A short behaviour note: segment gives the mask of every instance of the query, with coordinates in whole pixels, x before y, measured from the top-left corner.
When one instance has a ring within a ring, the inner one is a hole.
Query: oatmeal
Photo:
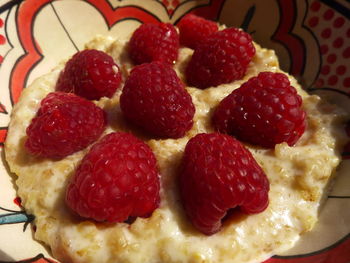
[[[160,207],[148,218],[138,218],[132,224],[122,223],[97,223],[91,220],[79,219],[68,209],[64,201],[66,187],[71,176],[88,149],[77,152],[59,161],[44,159],[37,159],[27,154],[24,148],[26,129],[39,108],[41,100],[49,93],[53,91],[59,74],[64,64],[38,79],[22,92],[21,98],[14,108],[5,147],[6,158],[12,171],[17,175],[18,193],[27,212],[35,215],[36,231],[34,237],[50,247],[54,256],[63,262],[150,262],[189,262],[193,263],[236,262],[260,262],[273,255],[291,248],[303,233],[312,229],[317,221],[319,207],[328,183],[340,161],[340,146],[346,138],[340,126],[345,116],[339,109],[324,102],[317,95],[307,95],[293,77],[288,76],[292,86],[296,88],[303,101],[302,107],[307,112],[307,129],[295,146],[290,147],[285,143],[278,144],[274,149],[267,149],[250,145],[246,145],[265,172],[270,182],[269,206],[263,213],[251,215],[233,215],[225,220],[221,231],[211,236],[206,236],[195,230],[187,218],[180,202],[176,182],[178,165],[187,141],[196,134],[212,132],[211,115],[220,101],[247,80],[262,71],[281,72],[275,52],[256,45],[256,54],[249,66],[245,77],[241,80],[202,90],[191,87],[186,87],[196,108],[193,128],[181,139],[151,139],[128,125],[122,117],[119,106],[120,88],[111,99],[106,97],[94,102],[108,113],[109,125],[103,134],[115,131],[124,131],[131,132],[146,142],[152,149],[157,159],[161,176]],[[132,65],[125,52],[126,40],[98,37],[88,43],[86,47],[102,50],[111,55],[121,67],[124,81]],[[180,48],[179,60],[174,67],[180,78],[184,80],[184,70],[193,51],[188,48]]]

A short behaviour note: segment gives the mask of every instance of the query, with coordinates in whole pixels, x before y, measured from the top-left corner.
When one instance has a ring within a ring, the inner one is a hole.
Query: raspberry
[[[178,26],[180,33],[180,44],[188,47],[194,49],[197,45],[199,43],[207,39],[207,37],[214,33],[218,31],[218,25],[214,22],[192,14],[187,14],[179,22]]]
[[[97,139],[101,135],[105,128],[106,124],[106,117],[104,111],[93,103],[87,100],[70,93],[56,92],[51,92],[42,101],[36,116],[32,120],[26,131],[28,137],[25,143],[26,149],[35,156],[52,158],[57,159],[65,157],[86,147]]]
[[[104,96],[108,97],[112,97],[115,92],[120,85],[121,81],[121,73],[119,68],[111,56],[101,51],[95,50],[83,50],[83,51],[76,53],[67,63],[60,75],[56,85],[56,91],[71,92],[90,100],[97,100]]]
[[[189,63],[186,69],[186,74],[187,82],[191,85],[202,89],[234,81],[243,78],[247,69],[248,65],[255,54],[255,49],[250,35],[236,28],[228,28],[226,29],[212,34],[206,41],[202,42],[197,46]]]
[[[66,204],[81,217],[93,219],[97,221],[122,222],[126,220],[130,217],[148,217],[158,206],[160,201],[159,192],[160,186],[156,159],[152,151],[148,145],[131,134],[119,132],[115,132],[105,136],[91,148],[81,162],[69,184],[66,193]]]
[[[135,64],[150,63],[148,62],[158,61],[169,64],[173,64],[177,60],[179,47],[179,37],[177,32],[173,25],[167,23],[163,23],[155,24],[148,23],[140,26],[133,34],[130,40],[129,45],[129,53],[130,57]]]
[[[126,82],[120,100],[120,106],[124,115],[129,121],[138,126],[143,128],[144,130],[152,135],[169,138],[178,138],[184,136],[185,132],[189,130],[193,124],[193,118],[195,110],[191,97],[187,92],[184,85],[170,66],[159,62],[152,62],[152,63],[140,65],[134,68]]]
[[[305,131],[305,112],[301,109],[302,99],[297,93],[294,87],[291,86],[287,76],[281,73],[263,72],[256,77],[251,78],[238,89],[234,90],[231,94],[222,100],[216,110],[213,116],[213,122],[218,131],[234,135],[239,139],[247,142],[265,147],[272,148],[277,144],[287,142],[290,146],[294,145]]]
[[[219,231],[221,227],[222,221],[228,211],[239,208],[245,213],[250,214],[262,212],[268,205],[268,199],[269,183],[267,177],[250,152],[237,140],[227,135],[216,133],[209,134],[199,134],[189,140],[186,146],[183,158],[179,180],[180,191],[184,208],[188,216],[192,223],[198,230],[207,235],[213,234]]]

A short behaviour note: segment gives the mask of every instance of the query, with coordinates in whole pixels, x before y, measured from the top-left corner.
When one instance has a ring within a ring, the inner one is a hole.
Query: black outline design
[[[335,0],[321,0],[319,1],[326,5],[330,7],[340,13],[344,16],[349,20],[350,18],[350,9],[349,9],[345,6],[339,3]],[[346,1],[349,2],[349,0]]]
[[[348,199],[349,198],[350,200],[350,196],[339,196],[329,195],[328,198],[341,199]]]
[[[2,105],[0,101],[0,114],[6,114],[7,116],[8,113],[4,105],[3,104]]]
[[[24,87],[21,87],[24,89],[28,80],[29,76],[32,71],[42,60],[44,56],[43,55],[39,50],[35,41],[32,40],[36,40],[35,39],[33,34],[31,34],[31,41],[33,44],[34,49],[35,49],[37,54],[40,58],[32,65],[31,66],[26,75],[24,81]],[[21,48],[24,50],[24,54],[17,58],[15,63],[13,65],[10,75],[10,80],[9,87],[12,87],[12,76],[17,65],[22,59],[28,55],[28,52],[23,46],[20,38],[18,37]],[[41,12],[43,8],[47,6],[48,3],[39,8],[35,14],[33,15],[31,27],[31,32],[34,32],[34,22],[39,13]],[[16,19],[15,24],[16,22],[16,27],[17,37],[18,35],[19,37],[18,16],[19,9],[17,5],[16,13],[15,15]],[[14,101],[12,96],[12,92],[10,92],[10,99],[12,106],[14,105]]]
[[[279,19],[279,21],[278,25],[275,30],[272,34],[270,38],[271,40],[275,41],[283,46],[286,51],[287,51],[289,58],[290,64],[290,68],[289,67],[288,71],[289,73],[291,68],[293,68],[293,61],[291,52],[285,43],[280,41],[280,40],[275,39],[275,36],[279,29],[281,25],[282,21],[282,19]],[[277,0],[276,0],[279,11],[280,17],[282,14],[282,10],[280,2]],[[293,22],[295,25],[295,20]],[[288,30],[288,34],[290,33]]]
[[[15,224],[24,223],[23,230],[24,233],[27,228],[27,227],[30,223],[34,221],[35,217],[35,216],[31,214],[27,214],[24,210],[22,211],[17,211],[8,209],[1,207],[0,206],[0,210],[2,210],[10,213],[6,214],[4,214],[0,215],[0,218],[7,216],[10,216],[19,214],[26,215],[24,216],[28,219],[24,222],[12,222],[1,224],[0,225],[11,224]]]
[[[169,14],[167,7],[163,4],[162,0],[156,0],[165,10],[169,18],[169,19],[173,19],[172,18],[178,9],[179,8],[183,5],[193,1],[196,1],[194,0],[189,0],[181,2],[180,4],[175,7],[172,13],[173,14]],[[211,4],[211,0],[209,0],[209,5]],[[201,6],[205,6],[207,5],[203,5]],[[174,24],[176,24],[175,22]]]
[[[276,34],[278,31],[280,27],[283,20],[284,19],[280,19],[277,27],[273,34],[271,36],[271,40],[275,41],[279,43],[285,48],[288,53],[290,62],[290,67],[288,70],[289,74],[290,73],[292,68],[293,68],[294,64],[293,56],[287,45],[283,42],[277,39],[275,39]],[[304,42],[302,38],[299,36],[293,33],[294,26],[296,25],[296,16],[293,16],[292,25],[292,27],[288,29],[288,30],[287,34],[298,40],[301,44],[304,52],[305,55],[306,53],[306,47]],[[282,16],[281,0],[277,0],[277,4],[279,11],[280,16]],[[302,76],[305,70],[305,61],[304,59],[303,63],[300,74]],[[292,1],[293,6],[294,10],[298,11],[297,5],[297,1]]]
[[[108,20],[107,19],[101,10],[100,10],[92,3],[88,1],[83,1],[88,4],[92,7],[101,15],[104,20],[106,25],[109,30],[115,25],[119,23],[120,22],[128,20],[132,20],[140,22],[142,22],[142,21],[134,17],[129,17],[121,19],[116,21],[111,25],[109,26]],[[116,10],[120,8],[133,8],[138,9],[142,11],[155,18],[156,20],[161,21],[156,15],[145,9],[139,6],[134,5],[118,6],[115,8],[112,7],[109,1],[106,1],[106,3],[110,6],[111,10],[115,11]],[[123,0],[118,0],[121,1]]]
[[[53,10],[53,11],[59,22],[69,39],[78,53],[79,49],[75,43],[74,42],[68,31],[64,25],[61,19],[58,14],[56,9],[53,4],[53,2],[50,2],[49,4]]]
[[[204,4],[195,6],[192,8],[188,10],[179,17],[179,18],[172,24],[177,25],[182,18],[187,14],[191,12],[196,9],[209,6],[213,3],[211,2],[216,0],[209,0],[209,2],[208,4]],[[227,0],[223,0],[220,7],[219,7],[216,18],[213,20],[217,21],[220,16],[221,13],[223,8],[224,4]],[[175,9],[174,10],[174,14],[178,7],[179,7],[184,4],[195,0],[188,0],[183,2]],[[172,18],[172,17],[173,16],[169,17]]]
[[[283,259],[286,259],[301,258],[313,256],[331,250],[344,242],[348,239],[350,239],[350,233],[349,233],[331,245],[325,248],[312,252],[304,254],[297,255],[283,256],[276,255],[271,258]]]
[[[342,154],[343,159],[349,159],[350,155],[350,152],[346,151],[345,150]]]
[[[170,19],[171,19],[173,15],[178,7],[178,6],[174,9],[172,14],[169,14],[167,7],[163,4],[162,0],[156,0],[154,1],[158,2],[165,11]],[[186,1],[184,2],[189,2],[193,0],[188,0],[190,1]]]
[[[241,28],[246,32],[247,32],[249,25],[251,21],[254,16],[256,8],[256,6],[254,5],[250,7],[247,12],[240,27]]]
[[[18,5],[25,0],[13,0],[11,1],[10,1],[6,3],[1,6],[0,7],[0,14],[12,8],[13,6]]]
[[[32,263],[38,261],[39,259],[43,259],[44,260],[48,263],[54,263],[56,262],[47,258],[42,254],[41,253],[36,256],[30,259],[23,260],[12,262],[14,261],[0,261],[0,263]]]
[[[4,54],[3,58],[4,60],[14,47],[12,43],[8,37],[8,26],[7,22],[9,18],[10,14],[10,10],[6,15],[4,22],[4,29],[5,35],[7,42],[10,47],[10,49]],[[0,130],[7,130],[8,128],[8,126],[3,126],[5,127],[0,127]],[[9,114],[8,113],[5,108],[3,108],[4,106],[0,104],[1,105],[0,107],[4,109],[5,113],[5,114]],[[8,92],[9,96],[11,94],[10,87],[9,85],[8,88]],[[4,146],[4,143],[2,142],[0,142],[0,148]],[[11,100],[10,101],[12,107],[13,105],[13,104]],[[13,7],[15,5],[11,5],[9,8]],[[1,66],[3,64],[0,64],[0,68]],[[0,113],[4,114],[3,112]],[[1,6],[4,7],[4,6],[5,5]],[[1,15],[1,11],[0,13]]]
[[[310,88],[306,88],[306,91],[310,93],[317,91],[322,91],[322,90],[334,92],[338,93],[347,97],[350,99],[350,93],[348,93],[344,91],[328,87],[324,87],[320,88],[308,87]]]

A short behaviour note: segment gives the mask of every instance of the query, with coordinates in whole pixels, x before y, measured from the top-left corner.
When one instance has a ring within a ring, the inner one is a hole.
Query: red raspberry
[[[179,22],[178,26],[180,33],[180,44],[188,47],[194,49],[197,45],[199,43],[205,40],[212,34],[218,31],[218,25],[214,22],[192,14],[187,14]]]
[[[126,220],[130,217],[147,217],[158,207],[160,200],[159,193],[160,185],[156,159],[152,151],[148,145],[131,134],[119,132],[115,132],[107,135],[94,145],[82,160],[75,174],[69,184],[66,193],[66,203],[70,208],[82,217],[87,218],[91,218],[97,221],[122,222]]]
[[[101,51],[95,50],[83,50],[83,51],[76,53],[67,63],[60,75],[56,85],[56,91],[71,92],[90,100],[97,100],[104,96],[108,97],[112,97],[116,90],[120,86],[121,80],[121,73],[119,68],[111,56]]]
[[[195,110],[191,97],[187,92],[184,85],[170,66],[159,62],[154,62],[141,65],[134,68],[126,82],[120,100],[120,107],[125,117],[134,124],[141,127],[150,134],[162,137],[178,138],[184,136],[185,132],[189,130],[193,124],[193,118]]]
[[[131,58],[135,64],[150,63],[148,62],[158,61],[169,64],[173,64],[177,59],[178,55],[179,43],[179,37],[177,32],[173,25],[167,23],[163,23],[155,24],[147,23],[149,24],[142,24],[133,34],[130,40],[129,45],[129,54]]]
[[[294,145],[305,131],[305,112],[301,109],[302,99],[297,93],[294,87],[291,86],[287,76],[281,73],[263,72],[256,77],[251,78],[238,89],[234,90],[231,94],[221,101],[213,116],[214,126],[221,132],[231,134],[244,141],[265,147],[272,148],[277,144],[287,142],[290,146]]]
[[[56,92],[51,92],[47,97],[42,100],[40,109],[38,111],[36,117],[34,117],[26,131],[28,137],[25,143],[25,147],[31,154],[42,157],[55,158],[62,158],[80,150],[83,149],[96,140],[101,135],[105,128],[106,124],[106,117],[104,111],[93,103],[87,100],[70,93]]]
[[[209,134],[199,134],[189,140],[186,146],[182,163],[180,178],[180,189],[183,205],[189,218],[194,226],[200,231],[207,235],[211,235],[220,230],[223,219],[229,210],[239,207],[245,213],[249,214],[262,212],[268,205],[268,199],[269,183],[267,177],[250,152],[237,140],[227,135],[216,133]]]
[[[243,78],[243,77],[252,58],[255,54],[255,48],[250,35],[236,28],[228,28],[226,29],[212,34],[206,41],[202,42],[197,46],[189,63],[186,69],[186,76],[188,84],[199,88],[205,88],[231,82]]]

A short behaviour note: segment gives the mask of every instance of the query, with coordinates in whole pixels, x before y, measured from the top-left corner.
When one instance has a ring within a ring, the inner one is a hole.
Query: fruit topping
[[[26,131],[28,137],[25,143],[25,147],[31,154],[42,157],[55,158],[62,158],[87,147],[88,145],[97,140],[104,130],[106,125],[106,117],[104,111],[93,103],[72,93],[56,92],[51,92],[41,101],[41,105],[36,115],[32,120]]]
[[[230,136],[218,133],[212,133],[210,134],[199,134],[189,140],[186,146],[183,158],[179,180],[180,190],[183,205],[188,216],[194,227],[206,235],[210,235],[219,231],[222,224],[222,220],[230,209],[239,208],[245,213],[250,214],[262,212],[268,205],[268,199],[269,183],[267,177],[250,152],[238,141]]]
[[[212,34],[218,31],[218,25],[217,23],[192,14],[186,14],[180,21],[178,26],[180,33],[180,44],[187,47],[194,49],[197,45],[199,43],[205,40]]]
[[[207,40],[200,43],[195,49],[192,57],[186,69],[186,76],[188,84],[202,89],[232,82],[232,81],[242,79],[252,58],[255,54],[255,48],[251,36],[239,29],[235,28],[229,28],[217,32],[209,36]]]
[[[56,91],[61,91],[70,93],[74,93],[89,100],[97,100],[103,97],[112,97],[115,92],[120,85],[121,81],[121,73],[119,68],[111,56],[101,51],[95,50],[84,50],[75,54],[67,63],[60,75],[56,85]]]
[[[174,26],[170,24],[166,23],[160,23],[156,24],[149,23],[145,24],[142,24],[133,34],[130,40],[129,45],[129,55],[132,60],[136,65],[144,63],[149,63],[154,61],[158,61],[172,65],[176,62],[178,56],[179,44],[179,36]]]
[[[192,127],[195,110],[191,97],[186,90],[184,85],[171,66],[158,62],[154,62],[137,66],[131,71],[130,75],[125,84],[120,100],[120,105],[123,115],[133,124],[140,127],[145,131],[156,136],[168,138],[176,138],[183,137],[186,132]]]
[[[213,123],[217,130],[223,133],[227,133],[235,136],[239,139],[247,142],[265,147],[272,148],[277,144],[285,142],[290,146],[294,145],[304,132],[306,124],[305,119],[306,114],[301,107],[302,99],[297,93],[295,88],[291,86],[287,76],[281,73],[263,72],[256,77],[251,78],[241,86],[221,101],[213,116]]]
[[[80,216],[86,218],[90,218],[101,222],[105,221],[110,222],[122,222],[132,217],[148,217],[159,205],[160,200],[159,193],[160,185],[156,159],[152,151],[148,145],[131,134],[119,132],[115,132],[105,136],[91,148],[89,152],[84,157],[70,181],[66,193],[66,202],[68,206]]]

